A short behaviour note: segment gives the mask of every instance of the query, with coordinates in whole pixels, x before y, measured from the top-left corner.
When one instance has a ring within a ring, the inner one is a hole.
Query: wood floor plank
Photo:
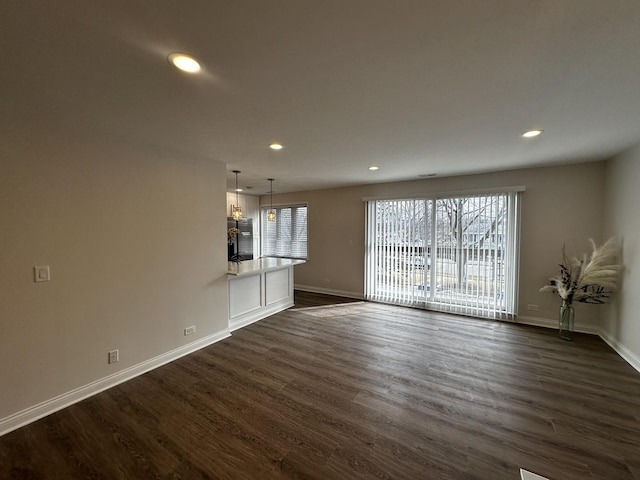
[[[520,467],[557,480],[640,479],[640,375],[597,337],[578,333],[573,342],[560,341],[553,330],[438,313],[297,291],[295,307],[234,332],[229,338],[113,388],[0,438],[0,478],[23,479],[142,479],[153,478],[188,479],[372,479],[517,479]]]

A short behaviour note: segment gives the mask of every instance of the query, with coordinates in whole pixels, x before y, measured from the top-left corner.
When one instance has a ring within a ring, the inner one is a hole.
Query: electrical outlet
[[[531,311],[538,311],[539,309],[539,305],[533,304],[528,304],[527,307],[528,310]]]
[[[115,363],[119,361],[119,350],[116,349],[108,352],[108,363],[111,364]]]
[[[184,334],[185,336],[193,334],[196,332],[196,326],[191,326],[184,329]]]
[[[37,282],[46,282],[50,280],[50,267],[48,266],[35,266],[34,269],[34,281]]]

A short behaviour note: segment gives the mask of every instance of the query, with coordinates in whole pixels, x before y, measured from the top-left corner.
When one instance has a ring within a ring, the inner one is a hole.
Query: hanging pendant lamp
[[[239,170],[233,170],[233,173],[235,173],[235,179],[236,201],[236,205],[232,209],[232,218],[236,221],[240,221],[243,217],[242,210],[239,204],[239,197],[238,178],[238,174],[241,173]]]
[[[267,220],[272,222],[275,221],[276,217],[276,213],[274,209],[273,208],[273,183],[274,179],[270,178],[271,179],[268,179],[270,183],[270,208],[267,213]]]

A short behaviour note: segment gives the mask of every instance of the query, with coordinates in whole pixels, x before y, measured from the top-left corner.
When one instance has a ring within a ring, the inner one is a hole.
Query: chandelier
[[[273,208],[273,183],[274,179],[270,178],[271,179],[268,179],[270,183],[270,208],[267,213],[267,220],[272,222],[275,221],[276,217],[276,213],[274,209]]]
[[[235,221],[240,221],[243,217],[242,209],[239,205],[239,192],[240,190],[238,186],[238,174],[241,173],[239,170],[233,170],[233,173],[235,173],[235,180],[236,200],[236,204],[232,209],[232,216]]]

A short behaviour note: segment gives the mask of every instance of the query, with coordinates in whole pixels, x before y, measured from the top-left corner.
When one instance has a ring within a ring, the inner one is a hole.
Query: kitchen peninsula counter
[[[293,287],[294,283],[294,266],[305,263],[303,260],[269,257],[258,258],[258,259],[239,262],[228,262],[229,330],[233,331],[286,309],[294,305]]]
[[[305,260],[271,257],[263,257],[257,259],[238,262],[228,262],[228,275],[239,276],[251,274],[270,270],[274,270],[305,263]]]

